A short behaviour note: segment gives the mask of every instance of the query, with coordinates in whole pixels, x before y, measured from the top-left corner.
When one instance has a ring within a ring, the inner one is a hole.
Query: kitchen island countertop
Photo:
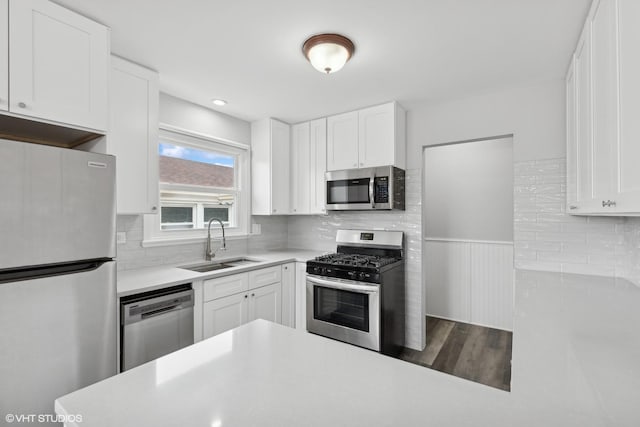
[[[640,288],[625,280],[568,274],[516,271],[512,391],[505,392],[395,359],[364,349],[259,320],[211,338],[56,400],[55,407],[59,415],[82,415],[82,423],[67,425],[80,427],[177,426],[205,427],[238,426],[456,426],[640,426],[640,334],[636,331],[640,321]]]

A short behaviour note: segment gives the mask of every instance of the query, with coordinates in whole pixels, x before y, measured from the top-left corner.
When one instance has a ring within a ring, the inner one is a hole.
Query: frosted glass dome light
[[[340,70],[351,57],[355,49],[353,43],[346,37],[336,34],[320,34],[310,37],[303,45],[303,51],[305,55],[314,68],[321,72],[328,74]]]

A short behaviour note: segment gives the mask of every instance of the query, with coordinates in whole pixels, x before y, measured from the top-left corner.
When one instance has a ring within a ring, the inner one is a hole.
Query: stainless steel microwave
[[[405,210],[405,171],[392,166],[379,167],[331,171],[326,173],[326,210]]]

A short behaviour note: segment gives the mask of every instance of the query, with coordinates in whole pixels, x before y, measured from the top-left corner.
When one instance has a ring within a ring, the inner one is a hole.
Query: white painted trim
[[[177,133],[182,134],[188,136],[210,140],[231,146],[243,149],[250,150],[250,145],[227,139],[199,132],[193,131],[183,128],[177,126],[171,125],[164,123],[159,123],[159,129]]]
[[[485,244],[508,245],[513,245],[513,241],[496,241],[474,240],[461,239],[439,238],[425,238],[422,240],[427,241],[445,242],[468,243]]]
[[[163,238],[156,238],[146,239],[141,242],[141,247],[157,247],[166,246],[183,245],[197,243],[206,243],[207,234],[206,230],[198,230],[204,233],[201,235],[189,237]],[[243,240],[251,236],[248,234],[232,234],[225,236],[226,240]],[[212,236],[212,240],[216,245],[221,239],[221,234],[217,234]]]

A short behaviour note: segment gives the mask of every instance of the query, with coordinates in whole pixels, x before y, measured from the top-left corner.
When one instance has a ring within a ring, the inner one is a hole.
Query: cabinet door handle
[[[577,206],[573,205],[570,205],[569,208],[570,210],[574,210],[577,209]]]
[[[613,207],[617,206],[616,205],[616,201],[613,201],[609,200],[608,202],[608,206]]]
[[[602,207],[604,207],[608,206],[607,201],[606,203],[603,199],[602,203]]]
[[[26,108],[26,104],[24,102],[20,102],[17,104],[19,108],[24,108],[22,109]]]

